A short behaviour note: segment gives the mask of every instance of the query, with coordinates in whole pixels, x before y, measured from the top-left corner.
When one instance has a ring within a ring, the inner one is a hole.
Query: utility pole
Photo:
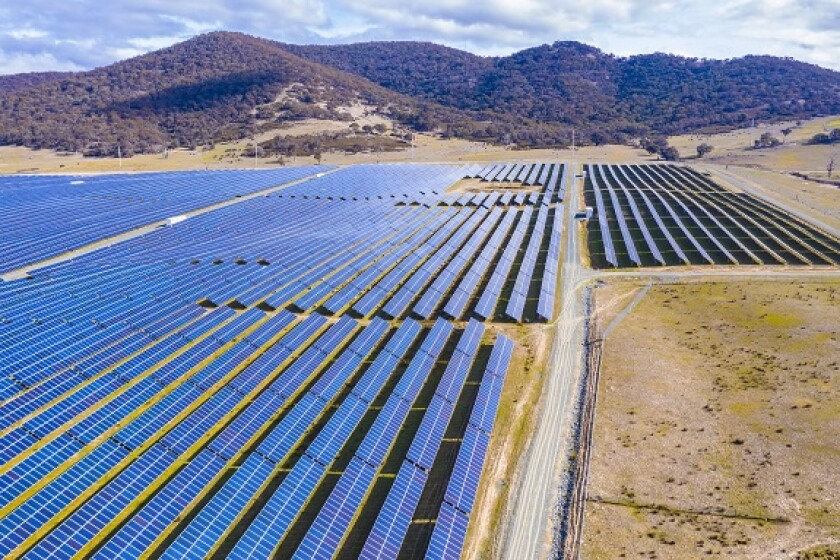
[[[572,127],[572,145],[571,147],[572,151],[575,151],[575,129],[576,128]]]

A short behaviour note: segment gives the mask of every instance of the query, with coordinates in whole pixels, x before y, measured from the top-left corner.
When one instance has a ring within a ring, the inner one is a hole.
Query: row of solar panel
[[[695,172],[673,166],[657,165],[622,166],[588,165],[587,181],[597,208],[599,235],[596,240],[603,246],[603,258],[609,266],[657,264],[763,264],[767,263],[792,264],[840,264],[840,241],[751,196],[729,193],[708,179]],[[617,236],[613,231],[613,224],[617,225]]]
[[[172,456],[172,460],[186,458],[189,450],[209,433],[219,429],[219,420],[247,403],[246,395],[236,390],[233,380],[248,376],[260,371],[265,375],[270,374],[277,367],[278,357],[277,353],[288,357],[300,347],[301,343],[323,325],[324,318],[312,316],[286,335],[280,343],[272,346],[273,355],[264,354],[244,370],[237,368],[230,370],[233,377],[215,393],[209,391],[196,396],[193,401],[179,400],[172,404],[181,409],[180,416],[188,415],[171,428],[175,415],[155,430],[147,430],[148,436],[143,444],[138,443],[141,456],[131,464],[130,469],[148,455],[151,463],[158,463],[162,458],[153,450],[159,447],[168,451]],[[81,508],[77,510],[30,552],[36,556],[41,553],[48,553],[53,546],[65,551],[69,547],[79,551],[87,541],[77,533],[89,523],[96,523],[96,503],[101,495],[103,500],[112,500],[115,494],[129,501],[133,499],[133,487],[128,487],[123,491],[120,486],[121,474],[110,482],[102,481],[104,487]],[[288,399],[296,390],[292,385],[302,383],[299,364],[306,363],[302,356],[263,390],[275,392],[282,401]],[[306,351],[321,353],[339,342],[342,336],[346,336],[348,326],[347,322],[334,326]],[[127,426],[132,426],[136,421],[143,428],[156,422],[162,412],[150,407]],[[122,441],[127,437],[120,432],[111,435],[114,441]],[[157,439],[150,434],[165,433],[164,437]],[[272,369],[266,369],[267,362],[272,362]],[[168,414],[169,407],[165,407],[163,413]],[[68,533],[62,527],[72,528]],[[277,320],[284,321],[278,314]]]
[[[86,177],[0,177],[0,239],[0,272],[4,272],[152,222],[242,195],[249,194],[324,171],[325,167],[302,167],[261,171],[200,172],[167,174],[165,180],[158,174],[146,174]]]
[[[50,299],[59,301],[55,303],[69,302],[70,306],[64,305],[65,313],[70,313],[69,319],[73,321],[73,306],[85,311],[85,321],[81,321],[78,330],[86,336],[81,338],[76,331],[67,330],[67,316],[57,315],[50,311],[47,317],[38,312],[26,309],[15,315],[16,307],[14,302],[8,301],[6,316],[8,321],[2,330],[2,335],[8,337],[18,333],[26,333],[25,337],[16,345],[9,344],[10,351],[4,371],[13,372],[12,377],[4,387],[4,396],[9,397],[45,379],[49,371],[40,366],[43,361],[56,359],[54,350],[61,348],[70,355],[66,356],[62,362],[53,362],[52,371],[59,371],[77,356],[78,352],[91,352],[96,350],[95,340],[99,346],[106,345],[111,338],[119,336],[119,332],[103,341],[103,327],[122,317],[113,313],[112,306],[97,307],[91,312],[89,301],[84,298],[88,295],[75,286],[72,293],[55,290]],[[93,278],[91,284],[97,290],[106,289],[109,297],[116,299],[121,308],[136,307],[130,311],[144,314],[147,319],[154,314],[169,311],[165,308],[184,304],[171,300],[160,299],[163,295],[160,291],[171,293],[173,285],[158,282],[151,284],[145,281],[145,275],[148,271],[147,266],[138,271],[143,275],[132,276],[130,271],[124,271],[127,278],[120,275],[113,287],[106,286],[109,280],[107,276],[97,285],[98,278]],[[310,264],[312,257],[320,259],[321,255],[306,255],[301,251],[296,255],[302,260],[287,275],[283,275],[284,270],[279,268],[280,274],[261,283],[262,293],[271,289],[272,282],[282,282]],[[145,290],[126,298],[121,291],[130,288],[129,282],[135,283],[143,281],[141,290],[150,289],[144,297]],[[45,344],[39,340],[47,337],[52,332],[60,332],[71,339],[59,338],[52,344]],[[206,265],[210,268],[219,270],[211,279],[217,279],[219,274],[224,274],[229,271],[217,265]],[[198,287],[189,294],[192,301],[200,299],[203,292]],[[26,352],[34,343],[42,347],[38,355],[33,356],[31,352]],[[52,322],[48,330],[39,324],[33,324],[32,320]],[[147,297],[147,306],[138,307],[137,298]],[[190,283],[191,274],[183,274],[182,286]],[[236,288],[236,284],[231,281],[232,291],[244,290],[249,284]],[[234,273],[249,267],[230,265]],[[86,321],[87,317],[101,317],[95,324]],[[301,289],[285,290],[290,296],[298,293]],[[37,372],[38,377],[27,377],[27,371]],[[55,283],[48,279],[43,283],[52,288]],[[252,297],[256,291],[255,286],[248,289]],[[52,302],[41,301],[42,309]],[[269,267],[255,266],[254,270],[261,270]],[[324,268],[314,270],[323,275]],[[77,341],[76,345],[68,346],[68,342]],[[131,326],[121,326],[122,332]],[[309,271],[311,282],[316,280]],[[62,320],[52,321],[53,316]],[[21,302],[29,298],[20,297]],[[14,325],[14,320],[19,320],[18,324]],[[156,292],[151,286],[158,288]],[[188,268],[196,266],[189,264]]]
[[[532,209],[401,207],[378,197],[363,201],[294,200],[272,196],[245,201],[33,274],[32,280],[0,284],[0,337],[12,351],[1,364],[4,394],[0,415],[8,426],[0,431],[0,505],[10,513],[0,520],[5,538],[0,550],[27,550],[30,558],[90,552],[103,535],[111,538],[99,557],[131,556],[154,545],[172,524],[209,492],[210,504],[236,496],[246,505],[280,469],[314,424],[327,422],[283,479],[281,501],[294,489],[314,488],[390,378],[420,330],[418,324],[408,319],[357,381],[349,382],[388,327],[376,317],[356,340],[368,335],[368,343],[334,354],[358,327],[352,319],[343,316],[332,326],[318,313],[301,320],[284,310],[269,314],[253,308],[239,314],[226,306],[207,313],[194,303],[200,300],[279,309],[289,306],[305,312],[332,304],[334,314],[359,304],[377,284],[384,290],[370,311],[387,306],[400,315],[448,306],[454,294],[466,294],[464,307],[485,291],[481,281],[495,261],[508,270],[495,288],[494,308],[515,265],[501,260],[518,255],[533,224]],[[344,484],[365,499],[359,481],[375,476],[452,331],[452,324],[439,319],[394,388],[369,433],[355,452]],[[447,369],[430,406],[429,427],[412,460],[432,468],[436,439],[464,381]],[[253,536],[262,529],[242,526],[239,510],[217,518],[207,509],[206,524],[175,539],[183,545],[203,541],[210,551],[237,528]],[[514,248],[497,255],[512,228],[522,233]],[[269,525],[290,523],[289,505],[283,505]],[[449,361],[452,368],[467,361],[457,349]],[[429,184],[451,179],[452,169],[440,172]],[[321,541],[317,532],[300,547]],[[347,525],[325,532],[327,541]],[[249,467],[229,477],[231,466]],[[305,183],[288,188],[313,192]],[[467,331],[484,329],[474,320]],[[553,208],[543,204],[537,217]]]
[[[215,453],[211,455],[205,452],[191,462],[189,468],[183,470],[181,474],[171,482],[174,487],[183,498],[176,503],[183,505],[189,502],[188,498],[190,489],[199,488],[201,482],[207,480],[211,473],[217,473],[221,467],[220,458],[226,459],[225,454],[216,446],[212,444],[208,448]],[[425,363],[426,368],[433,363],[443,346],[446,336],[451,329],[448,323],[440,321],[427,340],[433,341],[430,346],[421,348],[420,355],[427,356]],[[162,444],[162,448],[171,453],[181,454],[186,451],[184,435],[174,439],[170,436],[153,445],[151,449],[157,450],[150,455],[157,461],[169,461],[169,456],[158,451]],[[68,545],[61,539],[71,539],[76,547],[79,537],[76,531],[65,534],[58,530],[61,536],[57,542],[55,538],[42,543],[31,552],[36,557],[40,554],[51,554],[55,552],[57,546],[64,547]],[[143,532],[148,540],[149,532],[153,533],[156,529],[165,525],[163,518],[168,510],[162,507],[163,504],[169,504],[169,509],[177,507],[169,500],[165,500],[160,503],[161,507],[145,510],[149,512],[155,512],[157,523],[138,522],[147,529]],[[416,393],[422,384],[421,375],[422,371],[417,371],[418,375],[413,378],[402,394],[410,396]],[[465,334],[462,340],[468,341],[472,344],[477,346],[478,339],[475,335],[477,329],[484,329],[479,323],[473,323]],[[114,439],[105,440],[102,449],[113,448],[112,442],[120,441],[124,438],[117,434]],[[74,487],[73,482],[63,477],[61,481],[63,489]],[[122,540],[120,546],[125,546],[126,554],[131,555],[131,551],[138,550],[130,547],[135,545],[128,546],[127,541]],[[218,418],[218,411],[216,416],[203,423],[198,424],[206,428]],[[229,410],[227,406],[220,406],[221,402],[215,402],[213,408],[215,410]],[[21,536],[21,529],[19,525],[11,532]],[[295,364],[308,362],[303,355]],[[60,503],[53,497],[49,502],[54,506]],[[130,523],[120,533],[121,535],[131,527],[136,527]],[[309,422],[300,423],[304,431],[308,427]],[[402,352],[408,349],[408,345],[403,342],[401,348]],[[65,489],[63,498],[65,503],[69,497]],[[369,460],[376,457],[375,453],[367,456]],[[398,386],[394,394],[400,394],[400,386]],[[90,512],[87,508],[82,515],[87,516]],[[325,346],[332,346],[334,341],[325,343]],[[134,486],[128,485],[126,491],[130,491]],[[408,327],[413,324],[407,321],[404,326]],[[164,492],[163,496],[169,496],[168,490]],[[110,514],[114,514],[113,510],[107,510]],[[242,321],[244,316],[240,316],[238,320]],[[441,383],[445,383],[446,375]],[[188,432],[196,432],[191,428]],[[194,433],[193,438],[186,441],[194,441]],[[375,328],[373,324],[368,328]],[[384,324],[381,321],[375,324]],[[96,453],[105,453],[97,450]],[[180,405],[185,404],[179,400]],[[451,363],[457,363],[457,359]],[[403,411],[407,414],[407,408]],[[316,315],[309,319],[314,319]],[[124,445],[120,449],[125,449]]]
[[[119,369],[116,373],[116,375],[119,375],[119,371],[120,371]],[[167,380],[163,379],[165,380],[161,380],[165,382]]]
[[[460,558],[465,541],[469,519],[475,499],[503,386],[513,351],[513,342],[506,337],[498,336],[480,386],[479,392],[450,477],[427,552],[426,558],[454,560]]]

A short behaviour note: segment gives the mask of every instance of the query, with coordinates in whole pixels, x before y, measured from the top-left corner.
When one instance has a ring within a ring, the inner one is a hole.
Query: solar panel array
[[[327,171],[326,165],[285,169],[213,171],[200,174],[189,172],[102,175],[96,176],[0,176],[0,273],[43,260],[96,241],[157,221],[240,196],[254,193],[279,185]]]
[[[485,320],[551,320],[553,302],[546,303],[556,284],[562,205],[561,165],[509,164],[511,178],[543,185],[525,194],[487,192],[479,203],[445,204],[447,189],[477,167],[402,165],[349,167],[198,215],[188,220],[30,272],[30,278],[0,283],[0,530],[0,556],[132,558],[150,554],[167,558],[198,558],[214,554],[266,559],[279,551],[302,558],[329,558],[340,548],[398,555],[427,481],[451,475],[433,470],[456,406],[472,410],[451,484],[466,471],[479,474],[510,355],[510,341],[500,336],[489,358],[483,353]],[[316,173],[317,168],[290,172],[221,172],[92,177],[72,186],[65,178],[0,179],[0,207],[57,207],[101,196],[155,197],[161,214],[130,211],[105,219],[105,205],[90,204],[85,217],[112,224],[94,235],[105,236],[179,211]],[[466,528],[468,488],[458,490],[458,504],[441,496],[440,519]],[[387,465],[401,465],[380,505],[370,498]],[[8,244],[16,268],[46,256]],[[92,232],[67,226],[67,246],[85,244]],[[463,544],[463,531],[451,530],[451,543],[438,534],[435,542],[457,552]],[[469,378],[481,382],[479,393],[462,390]],[[17,239],[48,232],[34,228]],[[517,312],[505,314],[515,296]]]
[[[586,202],[597,210],[589,224],[589,250],[593,266],[601,268],[612,267],[694,265],[803,265],[840,266],[840,240],[809,223],[748,193],[729,190],[716,183],[709,177],[691,168],[673,165],[609,165],[591,164],[586,166],[585,193]]]

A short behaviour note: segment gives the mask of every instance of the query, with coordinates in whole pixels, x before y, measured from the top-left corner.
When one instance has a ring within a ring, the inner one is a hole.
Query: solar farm
[[[585,166],[585,201],[594,211],[587,233],[591,263],[594,268],[689,265],[840,265],[840,240],[798,217],[747,193],[728,190],[692,168],[670,165],[608,165],[590,164]]]
[[[530,460],[522,484],[544,490],[559,455],[562,420],[571,414],[575,371],[583,360],[582,300],[575,292],[624,268],[687,270],[696,265],[736,265],[833,269],[840,264],[840,241],[810,221],[686,166],[644,163],[574,165],[542,163],[352,165],[246,170],[74,176],[0,176],[0,398],[0,558],[460,558],[474,526],[484,486],[496,439],[515,428],[496,422],[507,400],[520,398],[510,381],[533,355],[524,353],[531,337],[541,336],[553,345],[543,394],[557,410],[533,431],[543,464]],[[551,505],[548,493],[519,532],[510,554],[531,550]],[[579,206],[592,206],[592,218],[567,229]],[[576,239],[584,235],[591,270],[583,270]]]
[[[552,322],[555,314],[564,198],[571,168],[557,163],[487,165],[380,165],[96,176],[0,177],[0,272],[11,272],[95,243],[68,259],[32,267],[23,278],[0,283],[0,558],[207,558],[460,558],[516,342],[500,332],[503,325]],[[106,239],[178,214],[189,216],[112,244]],[[236,202],[191,214],[224,201]]]

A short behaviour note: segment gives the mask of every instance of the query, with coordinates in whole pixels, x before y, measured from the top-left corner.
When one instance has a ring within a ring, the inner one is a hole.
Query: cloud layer
[[[840,70],[840,2],[836,0],[724,0],[700,3],[671,0],[521,0],[333,0],[253,0],[248,3],[230,0],[114,0],[105,3],[98,0],[30,0],[0,5],[0,74],[30,71],[88,69],[163,47],[203,32],[220,29],[239,31],[283,41],[301,43],[331,43],[370,40],[430,40],[481,54],[498,55],[557,40],[577,39],[621,56],[660,51],[699,57],[728,58],[752,53],[787,56]]]

